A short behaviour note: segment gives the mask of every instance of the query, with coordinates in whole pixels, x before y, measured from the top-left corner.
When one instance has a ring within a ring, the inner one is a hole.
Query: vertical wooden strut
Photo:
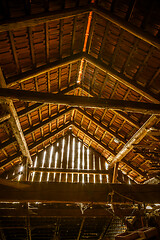
[[[27,144],[21,127],[17,113],[12,100],[7,99],[7,100],[4,101],[4,106],[7,111],[10,115],[10,117],[9,121],[14,135],[17,140],[18,143],[21,151],[24,157],[26,157],[27,161],[31,164],[32,164],[32,161]],[[6,88],[6,84],[2,71],[1,67],[0,70],[0,87],[2,88]]]

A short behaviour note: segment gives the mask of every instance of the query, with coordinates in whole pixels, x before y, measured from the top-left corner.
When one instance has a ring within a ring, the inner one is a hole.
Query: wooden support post
[[[23,156],[27,158],[30,164],[32,164],[32,160],[30,155],[26,141],[24,137],[23,133],[18,117],[17,113],[14,106],[13,101],[8,99],[8,100],[5,99],[4,103],[6,104],[4,105],[7,111],[10,115],[11,116],[9,120],[12,130],[19,145],[21,151],[23,155]],[[1,68],[0,71],[0,89],[2,92],[5,87],[6,89],[6,84]]]
[[[119,163],[117,163],[119,162],[115,163],[113,173],[112,183],[116,183],[116,181],[118,173],[118,167]]]

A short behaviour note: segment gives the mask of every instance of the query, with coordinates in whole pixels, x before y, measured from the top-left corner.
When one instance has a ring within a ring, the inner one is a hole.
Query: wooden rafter
[[[154,115],[152,115],[142,126],[131,138],[124,146],[121,150],[115,157],[112,161],[110,165],[111,166],[112,166],[117,162],[119,162],[133,149],[134,145],[132,144],[137,144],[146,136],[148,132],[150,127],[152,127],[155,123],[157,119],[158,118]]]
[[[10,114],[8,113],[4,114],[1,116],[0,114],[0,124],[3,123],[3,122],[8,120],[9,118],[10,120]]]
[[[4,99],[11,99],[18,100],[16,99],[22,100],[28,102],[35,102],[57,104],[73,106],[86,107],[97,108],[106,109],[110,109],[126,111],[131,112],[146,114],[160,114],[160,104],[149,103],[120,100],[107,99],[91,97],[80,96],[76,96],[56,94],[40,92],[36,92],[24,90],[17,90],[5,88],[2,89],[4,90],[0,89],[0,96]]]

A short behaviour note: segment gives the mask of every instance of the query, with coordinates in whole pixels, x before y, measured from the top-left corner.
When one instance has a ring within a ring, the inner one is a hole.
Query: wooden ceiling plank
[[[154,115],[152,115],[141,127],[130,139],[124,146],[120,151],[114,158],[111,163],[110,166],[112,166],[117,162],[119,162],[133,149],[134,145],[132,144],[136,144],[138,143],[147,135],[148,131],[149,128],[155,124],[157,117]]]
[[[160,49],[160,44],[158,39],[150,34],[146,32],[140,28],[137,27],[123,19],[117,16],[103,8],[99,6],[93,6],[92,9],[95,13],[107,20],[120,27],[126,31],[132,34],[153,46],[159,49]]]
[[[23,156],[27,158],[30,164],[32,164],[32,161],[27,144],[24,136],[23,133],[18,117],[17,113],[12,100],[5,100],[5,107],[7,111],[8,112],[9,112],[11,117],[10,117],[9,121],[14,135],[18,143],[20,149],[23,155]],[[0,70],[0,85],[2,90],[6,87],[6,83],[1,69]]]
[[[0,94],[1,98],[6,99],[22,100],[26,102],[34,102],[47,103],[54,104],[67,105],[75,107],[77,106],[82,107],[89,107],[93,108],[110,109],[139,113],[152,115],[150,114],[160,114],[160,104],[159,104],[140,102],[121,100],[110,99],[106,99],[95,97],[78,96],[68,95],[56,94],[41,92],[36,92],[24,90],[17,90],[13,89],[3,88],[4,89],[0,89]]]

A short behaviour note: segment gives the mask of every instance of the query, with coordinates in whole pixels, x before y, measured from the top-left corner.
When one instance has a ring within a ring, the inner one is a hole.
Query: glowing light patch
[[[42,168],[44,167],[46,156],[46,150],[45,150],[43,155]]]

